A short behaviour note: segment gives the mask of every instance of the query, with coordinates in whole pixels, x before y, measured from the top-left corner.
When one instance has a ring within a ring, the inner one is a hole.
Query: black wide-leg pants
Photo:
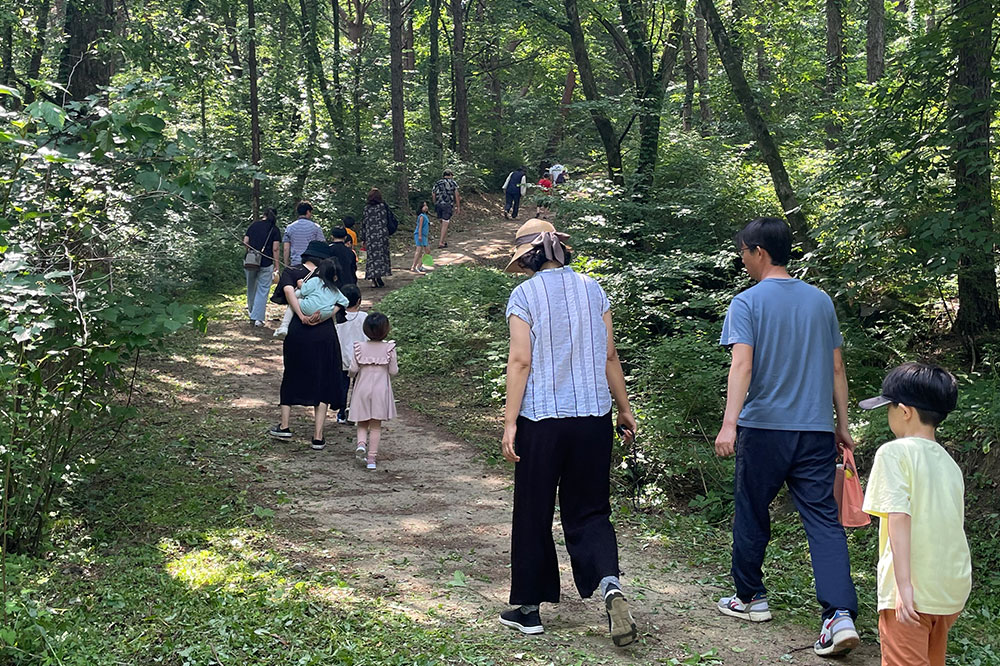
[[[513,518],[511,545],[511,588],[509,600],[513,605],[556,603],[560,600],[559,570],[552,530],[556,493],[558,487],[561,520],[576,586],[582,598],[589,598],[605,576],[619,576],[618,549],[615,532],[610,520],[610,470],[613,434],[610,412],[604,416],[543,419],[537,422],[518,417],[515,450],[521,459],[515,466]]]

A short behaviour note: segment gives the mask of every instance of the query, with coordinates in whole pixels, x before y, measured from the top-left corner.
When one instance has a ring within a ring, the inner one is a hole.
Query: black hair
[[[348,301],[347,308],[355,307],[361,300],[361,292],[358,285],[349,283],[342,286],[340,290],[341,292]]]
[[[264,215],[264,219],[268,221],[272,224],[275,224],[277,220],[277,211],[274,207],[269,207],[265,209]]]
[[[956,406],[958,393],[956,378],[948,371],[938,366],[913,362],[907,362],[890,371],[882,382],[882,395],[896,397],[909,396],[916,402],[920,402],[924,407],[909,406],[915,409],[921,422],[926,425],[937,427]]]
[[[523,268],[537,273],[548,260],[543,248],[535,248],[527,252],[518,259],[518,264]],[[563,247],[564,257],[565,260],[563,265],[569,265],[572,260],[572,253],[569,247],[564,244],[560,243]]]
[[[331,231],[331,237],[337,239],[344,239],[348,237],[346,229],[342,227],[334,227]]]
[[[332,291],[338,289],[337,283],[338,279],[338,263],[335,258],[331,257],[320,261],[314,273],[314,277],[320,279],[326,288]]]
[[[345,229],[352,228],[355,226],[355,218],[351,216],[344,216],[342,220],[343,225]]]
[[[390,327],[387,316],[379,312],[369,312],[363,324],[363,332],[371,341],[381,341],[385,339],[389,333]]]
[[[760,217],[751,221],[740,231],[735,235],[734,240],[737,251],[741,251],[744,246],[751,249],[762,248],[767,251],[771,259],[771,264],[777,266],[786,266],[791,255],[792,238],[790,228],[785,220],[772,217]]]
[[[312,211],[313,209],[312,205],[307,201],[302,201],[298,203],[296,209],[297,215],[302,216]]]

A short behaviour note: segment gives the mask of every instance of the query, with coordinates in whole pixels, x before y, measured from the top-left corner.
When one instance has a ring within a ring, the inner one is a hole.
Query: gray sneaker
[[[752,598],[748,603],[744,603],[735,594],[731,597],[724,597],[719,600],[717,606],[718,611],[725,615],[754,622],[764,622],[772,619],[767,600],[766,595],[759,593]]]
[[[618,647],[622,647],[635,641],[637,637],[637,626],[631,614],[627,600],[621,590],[616,587],[609,590],[605,598],[605,602],[609,625],[609,631],[614,644]]]
[[[843,656],[859,645],[860,639],[848,610],[837,610],[833,616],[823,622],[819,639],[814,643],[814,652],[820,656]]]

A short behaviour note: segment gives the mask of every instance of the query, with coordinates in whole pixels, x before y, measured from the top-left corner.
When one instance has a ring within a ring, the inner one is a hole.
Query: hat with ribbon
[[[553,260],[565,265],[565,257],[563,242],[568,239],[569,235],[557,231],[551,223],[541,219],[533,218],[526,221],[516,232],[514,244],[516,249],[504,272],[525,272],[517,261],[526,253],[537,248],[542,248],[547,260]]]

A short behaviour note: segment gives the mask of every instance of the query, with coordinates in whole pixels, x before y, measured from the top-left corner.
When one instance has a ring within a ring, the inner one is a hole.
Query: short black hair
[[[298,216],[302,216],[312,211],[313,209],[312,205],[307,201],[302,201],[298,203],[296,210]]]
[[[360,288],[355,284],[349,283],[344,285],[339,289],[343,295],[348,301],[348,307],[355,307],[361,300],[361,293]]]
[[[886,396],[909,395],[923,407],[909,406],[915,409],[922,424],[937,427],[956,406],[958,393],[956,377],[940,366],[913,362],[907,362],[891,370],[884,379],[882,385],[882,394]]]
[[[342,227],[334,227],[331,231],[331,237],[337,239],[342,239],[347,238],[348,235],[346,229]]]
[[[351,216],[344,216],[342,220],[345,229],[353,228],[355,225],[355,218]]]
[[[390,327],[387,316],[379,312],[369,312],[363,324],[363,332],[371,341],[381,341],[385,339],[389,333]]]
[[[762,248],[766,250],[770,256],[772,265],[781,266],[787,265],[791,254],[792,238],[790,228],[785,220],[772,217],[760,217],[751,221],[740,231],[735,235],[734,240],[738,252],[745,246],[751,249]]]
[[[534,272],[538,272],[544,264],[548,261],[543,248],[536,248],[527,252],[518,259],[518,263],[521,267]],[[572,260],[572,253],[569,247],[562,243],[564,254],[564,265],[569,265]]]

